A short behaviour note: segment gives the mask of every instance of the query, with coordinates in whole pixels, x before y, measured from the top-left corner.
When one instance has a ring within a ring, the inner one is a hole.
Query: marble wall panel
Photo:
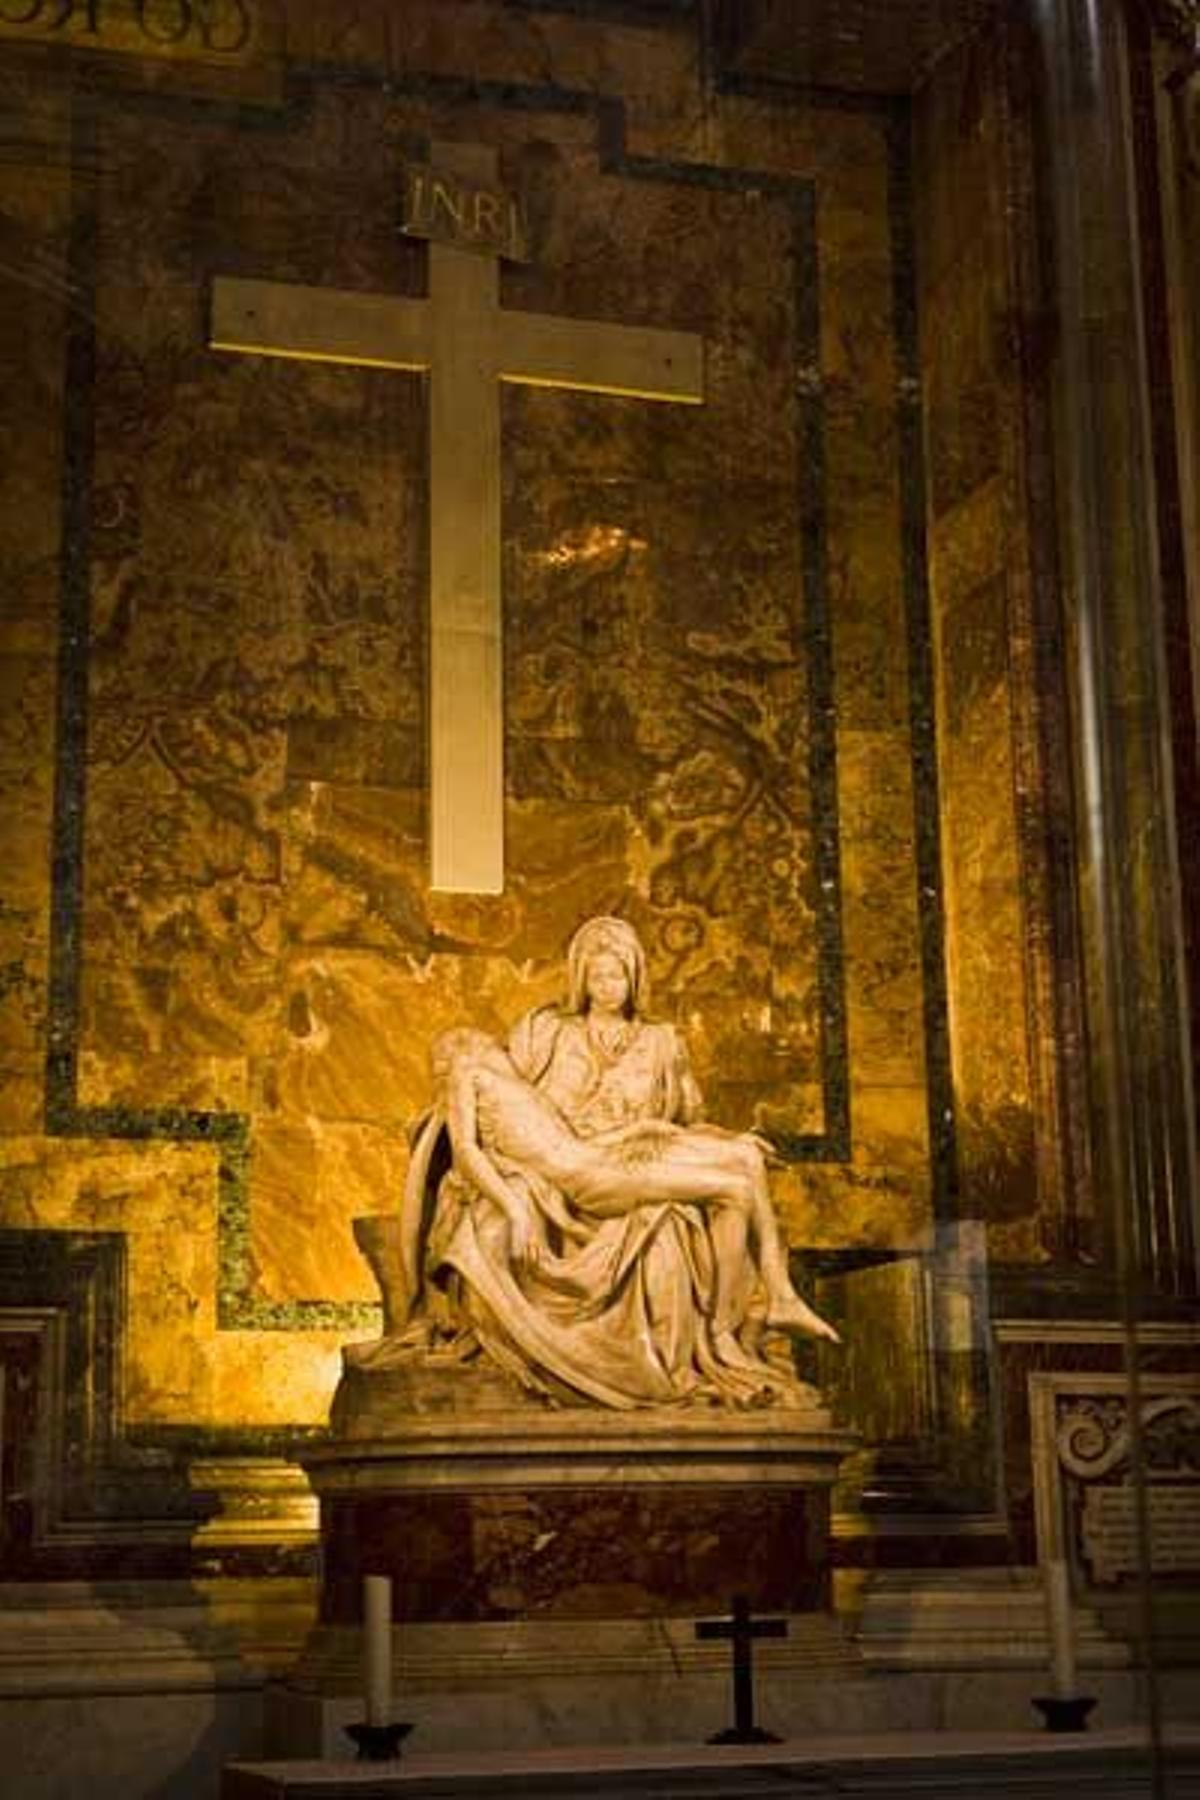
[[[332,947],[291,957],[285,970],[286,1036],[271,1060],[270,1088],[280,1112],[323,1121],[381,1121],[406,1118],[404,1102],[420,1095],[426,1078],[428,1043],[424,1036],[430,1008],[414,1003],[413,985],[402,969],[369,954]]]
[[[141,252],[158,264],[157,287],[172,274],[185,279],[221,270],[333,285],[420,292],[423,264],[419,247],[396,232],[394,181],[397,145],[387,128],[389,104],[376,87],[333,82],[316,83],[304,96],[304,131],[290,130],[277,108],[251,114],[195,107],[185,124],[177,113],[168,157],[151,110],[131,106],[106,116],[104,159],[109,200],[127,215],[130,282]],[[157,341],[158,327],[145,318],[142,323]],[[126,324],[136,334],[140,323],[132,318]]]
[[[1004,1259],[1035,1262],[1045,1255],[1045,1210],[1054,1203],[1043,1183],[1054,1178],[1057,1121],[1048,1094],[1035,1094],[1033,1033],[1057,1029],[1043,1008],[1049,981],[1033,960],[1048,940],[1048,921],[1038,912],[1038,869],[1046,848],[1032,819],[1043,749],[1028,737],[1031,700],[1020,693],[1022,631],[1015,603],[1029,582],[1029,525],[1023,511],[1024,429],[1012,320],[1018,303],[1008,177],[1013,148],[1001,43],[989,57],[964,53],[947,59],[923,97],[916,119],[918,183],[915,212],[926,403],[931,593],[934,635],[950,1038],[956,1092],[963,1204],[989,1222],[992,1253]]]
[[[88,1146],[11,1139],[0,1144],[0,1222],[5,1228],[126,1233],[127,1246],[127,1333],[123,1373],[127,1419],[132,1423],[155,1417],[189,1417],[208,1409],[207,1340],[211,1326],[215,1286],[214,1207],[211,1154],[165,1148]]]
[[[856,1084],[852,1093],[853,1160],[847,1165],[813,1163],[796,1168],[784,1190],[783,1207],[794,1241],[820,1248],[870,1247],[887,1249],[920,1246],[928,1242],[931,1216],[927,1096],[923,1086],[875,1085]]]
[[[89,739],[88,948],[84,984],[85,1102],[244,1107],[247,1059],[270,1043],[284,914],[281,856],[288,764],[320,779],[359,732],[399,738],[408,757],[421,724],[422,590],[425,555],[418,384],[361,371],[225,361],[202,347],[204,277],[236,252],[301,277],[334,267],[345,281],[404,278],[404,254],[368,199],[347,213],[355,228],[331,232],[314,208],[312,169],[346,141],[344,114],[318,105],[309,139],[277,134],[254,165],[219,132],[180,134],[179,155],[156,159],[147,125],[127,116],[109,129],[100,206],[92,699]]]
[[[820,1304],[827,1306],[844,1338],[844,1348],[822,1361],[822,1373],[829,1386],[830,1400],[839,1415],[860,1418],[867,1443],[918,1442],[932,1423],[935,1405],[933,1372],[927,1360],[911,1355],[911,1346],[926,1336],[927,1277],[918,1257],[909,1255],[854,1270],[852,1277],[820,1284]],[[851,1509],[860,1507],[865,1471],[857,1465],[845,1490]]]
[[[115,750],[113,762],[101,763],[107,718],[97,720],[96,757],[89,770],[89,849],[85,901],[89,938],[82,997],[83,1030],[92,1055],[90,1099],[136,1103],[244,1104],[235,1067],[254,1048],[271,1006],[281,937],[280,848],[272,813],[282,784],[283,738],[281,731],[249,733],[226,707],[203,716],[167,715],[127,755]],[[230,1065],[222,1096],[193,1090],[203,1065],[216,1076],[222,1064]]]
[[[55,689],[54,667],[49,657],[28,652],[0,653],[0,777],[6,788],[6,804],[0,818],[0,851],[6,867],[4,906],[22,914],[31,914],[44,907],[48,892],[49,858],[48,825],[52,792],[51,726]]]
[[[802,668],[794,500],[787,492],[674,483],[645,491],[629,483],[633,517],[614,510],[612,490],[589,475],[564,490],[558,471],[528,482],[510,511],[517,547],[507,649],[511,734],[510,787],[524,801],[623,811],[628,874],[671,989],[685,992],[699,1028],[698,1054],[719,1079],[751,1012],[774,1073],[783,1057],[794,1081],[812,1069],[816,1027],[807,780],[806,679]],[[767,1076],[766,1064],[747,1071],[747,1081]]]
[[[59,411],[66,287],[67,182],[52,147],[64,127],[62,102],[51,94],[37,95],[7,71],[0,75],[0,94],[11,139],[45,144],[48,151],[34,168],[0,164],[0,263],[4,292],[0,348],[0,564],[5,572],[0,599],[0,958],[0,1136],[40,1129],[45,1028],[55,683],[54,663],[61,442]]]
[[[603,32],[568,8],[555,12],[496,6],[495,0],[457,0],[449,11],[442,0],[406,0],[403,22],[394,19],[387,8],[348,10],[341,0],[315,0],[290,10],[287,54],[301,64],[321,63],[405,75],[456,77],[467,69],[476,80],[544,84],[591,93],[621,92],[635,115],[673,133],[693,123],[700,106],[697,93],[697,42],[693,22],[686,19],[621,17],[617,12],[605,19]]]
[[[0,166],[0,257],[5,273],[4,328],[0,333],[0,543],[6,574],[0,624],[5,649],[49,648],[45,637],[30,628],[44,619],[47,599],[53,604],[54,559],[59,543],[60,398],[67,271],[69,190],[61,150],[65,108],[60,95],[31,93],[15,69],[0,70],[0,95],[13,142],[40,146],[42,156]]]
[[[909,719],[909,675],[899,511],[899,442],[894,408],[832,400],[828,409],[829,553],[830,604],[839,726],[843,733],[884,729],[903,732]]]
[[[336,1375],[338,1336],[333,1333],[217,1332],[214,1152],[202,1146],[98,1143],[13,1137],[0,1140],[0,1229],[120,1232],[127,1247],[127,1299],[122,1364],[127,1426],[229,1424],[251,1418],[265,1426],[322,1418]]]
[[[995,291],[995,244],[985,241],[961,259],[927,301],[924,330],[943,346],[929,375],[928,443],[930,504],[936,517],[961,503],[1001,472],[1004,452],[1003,434],[997,430],[1002,372],[995,366],[1002,318],[998,315],[999,297]]]
[[[407,1138],[399,1123],[389,1129],[356,1120],[330,1122],[320,1116],[285,1111],[257,1120],[250,1171],[250,1249],[256,1289],[269,1301],[319,1300],[372,1302],[379,1295],[352,1237],[353,1218],[398,1206],[407,1159]]]
[[[920,177],[920,189],[914,219],[924,281],[932,288],[940,285],[965,258],[975,252],[982,238],[993,235],[998,157],[1003,155],[1003,100],[999,77],[998,42],[993,40],[989,54],[982,46],[963,46],[944,60],[936,78],[925,85],[913,122]]]
[[[419,722],[422,637],[419,598],[425,555],[420,475],[415,456],[397,461],[406,423],[417,419],[411,380],[358,370],[228,361],[194,351],[183,366],[159,373],[146,359],[133,368],[101,360],[98,423],[107,446],[121,427],[104,406],[126,385],[139,420],[114,456],[101,451],[97,467],[98,497],[95,695],[125,716],[225,703],[246,723],[278,724],[295,716]],[[163,410],[162,430],[142,429],[145,410],[157,403]],[[182,535],[189,561],[181,569],[176,549]],[[237,444],[237,475],[230,478],[230,450]]]
[[[323,1505],[323,1554],[334,1575],[322,1593],[323,1616],[337,1622],[356,1620],[360,1612],[362,1571],[367,1567],[394,1574],[399,1621],[500,1619],[533,1615],[545,1618],[689,1617],[726,1608],[732,1570],[755,1610],[806,1611],[828,1603],[827,1501],[816,1489],[675,1490],[611,1481],[567,1493],[541,1492],[408,1494],[382,1497],[334,1494]]]
[[[734,165],[815,178],[840,208],[876,217],[875,235],[880,242],[887,242],[885,137],[886,110],[841,106],[835,93],[823,107],[818,96],[806,95],[798,105],[735,92],[722,93],[716,101],[722,159]]]
[[[818,210],[827,574],[834,667],[843,891],[843,965],[846,983],[852,1159],[850,1167],[804,1166],[779,1183],[780,1202],[795,1238],[803,1242],[904,1242],[928,1230],[930,1197],[925,1099],[923,992],[915,871],[908,633],[901,484],[903,474],[896,401],[898,368],[892,259],[895,229],[887,114],[754,107],[732,95],[721,102],[725,145],[761,167],[784,166],[815,178]]]
[[[6,905],[0,916],[0,1066],[14,1076],[23,1068],[31,1069],[44,1040],[44,986],[41,979],[46,947],[42,913]]]
[[[707,401],[698,411],[520,390],[506,397],[509,624],[507,655],[512,791],[521,797],[628,809],[631,873],[656,961],[676,993],[686,990],[695,1051],[716,1114],[744,1118],[756,1097],[778,1112],[813,1068],[816,1036],[805,797],[807,746],[795,430],[788,352],[792,225],[782,204],[659,182],[610,181],[575,190],[579,204],[558,216],[546,239],[546,263],[507,282],[508,299],[533,307],[658,319],[704,333]],[[727,247],[717,269],[703,266],[714,235]],[[660,296],[658,313],[648,314],[644,295]],[[739,1053],[745,1080],[728,1078]]]
[[[826,1081],[847,1079],[824,1035],[818,956],[848,997],[851,1156],[781,1172],[779,1206],[797,1244],[907,1244],[928,1227],[929,1202],[893,307],[888,135],[884,117],[723,97],[699,107],[691,33],[471,4],[412,4],[388,35],[335,40],[326,9],[313,7],[306,53],[399,70],[570,86],[625,99],[631,148],[689,160],[694,181],[601,164],[592,117],[329,79],[286,114],[166,106],[171,124],[116,99],[101,104],[90,583],[92,606],[79,1100],[84,1106],[245,1114],[250,1142],[245,1185],[225,1171],[246,1259],[237,1330],[218,1324],[216,1154],[195,1145],[55,1143],[4,1173],[12,1221],[55,1229],[83,1217],[129,1233],[138,1309],[128,1351],[133,1412],[140,1423],[311,1423],[324,1417],[340,1337],[297,1303],[355,1304],[370,1294],[349,1222],[394,1203],[407,1159],[405,1128],[429,1099],[428,1042],[464,1017],[498,1031],[558,991],[564,942],[587,912],[623,909],[646,936],[656,1007],[684,1025],[715,1118],[815,1138],[829,1125]],[[421,382],[383,372],[220,357],[204,348],[206,284],[218,272],[421,294],[424,253],[395,233],[395,163],[414,137],[493,141],[537,197],[538,257],[502,277],[506,306],[698,331],[706,339],[706,405],[696,410],[560,392],[508,390],[504,400],[508,887],[499,898],[429,894],[424,834],[426,439]],[[843,938],[832,950],[816,892],[810,719],[827,600],[837,732]],[[13,1122],[32,1128],[38,933],[48,894],[28,872],[8,929],[23,975],[14,1039],[32,1085]],[[25,845],[48,821],[51,643],[9,674],[36,691],[35,755],[2,777],[29,792]],[[753,177],[763,171],[816,183],[817,266],[798,261],[798,206]],[[41,493],[57,481],[56,409],[27,422]],[[30,537],[31,594],[55,599],[54,536]],[[821,373],[801,371],[798,309],[818,300]],[[801,461],[801,422],[820,406],[825,469]],[[824,524],[823,566],[801,526]]]
[[[893,276],[888,256],[851,254],[834,243],[827,259],[829,281],[837,284],[837,305],[827,309],[823,319],[822,366],[834,397],[852,394],[858,407],[871,402],[886,404],[895,397],[896,359],[893,331]]]
[[[284,934],[288,943],[300,946],[332,944],[344,947],[424,953],[430,946],[430,929],[424,906],[423,798],[414,788],[396,789],[329,778],[288,782],[283,839],[283,873]]]
[[[1023,964],[1024,932],[1012,797],[1014,782],[1003,576],[961,593],[939,623],[940,657],[949,685],[944,698],[941,765],[945,783],[943,818],[947,904],[947,968],[951,994],[952,1037],[963,1157],[970,1174],[972,1199],[992,1224],[1013,1226],[1036,1215],[1037,1203],[1024,984],[1012,976]],[[1037,1255],[1036,1235],[1025,1235],[1026,1254]],[[1011,1228],[1005,1236],[1010,1255],[1020,1240]]]
[[[917,892],[911,864],[912,780],[907,735],[897,730],[843,733],[839,744],[844,848],[847,992],[853,1078],[866,1085],[922,1085],[923,1079],[920,967],[916,949]]]

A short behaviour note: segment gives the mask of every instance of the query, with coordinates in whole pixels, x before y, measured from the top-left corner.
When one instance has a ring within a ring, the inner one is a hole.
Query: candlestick
[[[379,1575],[366,1575],[363,1584],[364,1643],[366,1723],[372,1728],[389,1724],[392,1702],[392,1640],[391,1635],[392,1585],[390,1577]]]
[[[1078,1681],[1069,1565],[1065,1559],[1055,1558],[1046,1560],[1044,1572],[1046,1611],[1051,1653],[1051,1685],[1056,1698],[1072,1698],[1078,1691]]]

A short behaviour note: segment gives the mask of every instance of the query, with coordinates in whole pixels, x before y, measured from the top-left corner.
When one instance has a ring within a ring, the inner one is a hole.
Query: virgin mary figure
[[[510,1217],[456,1167],[444,1096],[417,1131],[403,1202],[401,1232],[404,1303],[383,1352],[486,1357],[528,1391],[560,1404],[627,1409],[704,1402],[740,1405],[810,1405],[813,1392],[795,1378],[788,1355],[772,1361],[762,1351],[772,1332],[837,1336],[795,1293],[767,1185],[765,1145],[751,1134],[726,1134],[740,1145],[740,1180],[726,1191],[717,1172],[697,1184],[695,1198],[643,1198],[630,1180],[626,1199],[598,1215],[581,1209],[533,1167],[508,1159],[502,1177],[523,1208],[522,1251],[514,1253]],[[700,1126],[701,1098],[681,1036],[671,1024],[648,1017],[645,955],[635,930],[621,918],[597,916],[578,929],[568,950],[566,1003],[534,1009],[518,1021],[505,1045],[511,1068],[585,1144],[639,1143],[638,1156],[652,1155],[656,1134],[640,1128],[658,1121],[667,1137],[691,1136],[690,1160],[698,1162],[715,1129]]]

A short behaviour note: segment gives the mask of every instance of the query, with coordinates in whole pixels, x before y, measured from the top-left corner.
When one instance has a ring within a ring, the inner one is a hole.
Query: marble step
[[[1043,1590],[1035,1569],[1016,1567],[1002,1570],[935,1572],[887,1572],[872,1576],[862,1591],[855,1640],[866,1668],[874,1670],[1045,1668],[1050,1660]],[[1129,1645],[1108,1633],[1094,1609],[1077,1605],[1074,1610],[1076,1649],[1081,1668],[1119,1668],[1130,1664]]]
[[[885,1800],[968,1795],[1010,1800],[1060,1800],[1065,1785],[1089,1800],[1151,1800],[1154,1773],[1145,1735],[1139,1731],[1109,1731],[1066,1737],[1043,1734],[895,1734],[701,1750],[689,1745],[624,1751],[592,1749],[480,1755],[412,1755],[395,1765],[323,1762],[230,1765],[224,1772],[220,1800],[429,1800],[447,1795],[502,1800],[535,1795],[541,1800],[618,1795],[626,1799],[735,1800],[755,1796]],[[1162,1753],[1172,1800],[1200,1800],[1200,1731],[1185,1727]]]

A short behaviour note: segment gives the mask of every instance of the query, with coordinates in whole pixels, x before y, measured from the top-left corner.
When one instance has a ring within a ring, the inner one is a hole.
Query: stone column
[[[1051,311],[1051,396],[1066,670],[1071,710],[1091,1101],[1098,1192],[1132,1320],[1141,1313],[1145,1293],[1182,1299],[1196,1291],[1195,1138],[1162,569],[1144,298],[1145,293],[1126,13],[1114,0],[1029,0],[1041,121],[1040,161]]]

